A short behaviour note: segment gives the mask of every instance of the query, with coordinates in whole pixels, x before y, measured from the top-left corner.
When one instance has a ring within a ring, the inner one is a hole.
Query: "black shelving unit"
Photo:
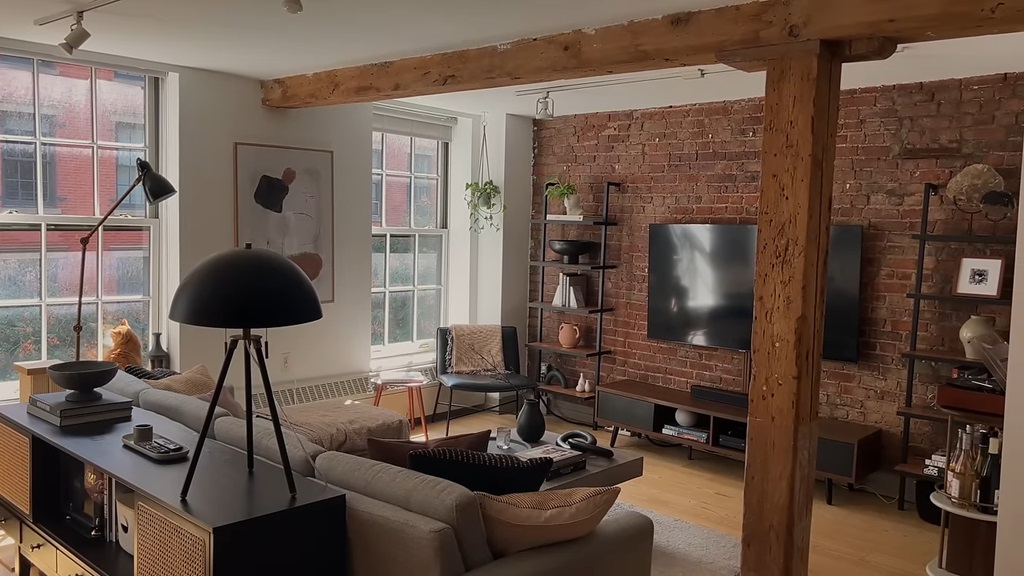
[[[909,349],[901,354],[907,362],[906,388],[904,404],[896,413],[903,418],[901,445],[901,463],[894,468],[900,477],[897,505],[900,510],[905,510],[906,478],[942,481],[938,478],[923,474],[924,460],[910,456],[910,424],[914,419],[942,423],[948,421],[948,414],[932,407],[913,406],[913,395],[917,372],[917,361],[923,361],[953,366],[984,366],[981,361],[964,357],[958,352],[917,348],[922,301],[935,301],[972,305],[1011,306],[1011,300],[942,294],[923,293],[923,278],[926,249],[929,244],[941,243],[1014,246],[1017,237],[1011,236],[950,235],[928,233],[930,200],[939,194],[939,185],[928,182],[924,187],[920,233],[911,235],[918,245],[914,290],[906,295],[913,303]],[[975,422],[984,416],[973,416]]]
[[[540,278],[538,288],[538,297],[541,301],[531,302],[528,306],[531,314],[536,310],[537,324],[534,340],[526,344],[535,355],[532,374],[537,374],[545,354],[563,355],[593,359],[595,366],[594,386],[601,385],[602,357],[609,355],[612,351],[603,347],[603,339],[605,315],[614,310],[604,303],[607,273],[616,267],[607,262],[607,247],[609,228],[617,224],[610,221],[609,208],[611,194],[621,192],[622,184],[610,181],[605,183],[600,217],[574,221],[549,218],[549,200],[544,196],[542,217],[530,220],[532,224],[541,227],[541,242],[539,248],[539,259],[530,262],[531,268],[540,268]],[[544,302],[545,268],[553,268],[565,271],[594,273],[597,280],[597,300],[582,308],[569,308],[557,306]],[[599,253],[596,261],[577,264],[566,264],[560,261],[544,259],[546,253],[550,226],[590,227],[599,230]],[[578,314],[596,317],[596,334],[592,346],[583,346],[572,349],[564,349],[557,343],[551,343],[543,341],[545,312]],[[540,393],[562,395],[585,401],[596,399],[596,393],[577,393],[574,387],[565,389],[555,386],[540,386]]]

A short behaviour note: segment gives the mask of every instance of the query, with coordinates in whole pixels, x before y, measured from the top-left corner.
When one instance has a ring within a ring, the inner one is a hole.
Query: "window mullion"
[[[48,354],[48,341],[46,316],[47,312],[47,269],[46,262],[47,240],[46,224],[40,224],[40,236],[41,240],[40,245],[40,300],[41,344],[40,359],[45,360],[49,359]]]
[[[416,321],[418,309],[418,288],[419,284],[418,273],[418,260],[420,236],[417,232],[414,236],[412,267],[413,280],[412,284],[413,288],[412,293],[412,316],[410,320],[411,324],[412,341],[415,342],[419,341],[418,328]]]

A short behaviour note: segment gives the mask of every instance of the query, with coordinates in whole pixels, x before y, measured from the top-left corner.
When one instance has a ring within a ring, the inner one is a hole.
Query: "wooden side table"
[[[61,362],[61,360],[42,360],[38,361],[15,362],[14,366],[19,375],[19,402],[24,403],[28,402],[31,395],[40,393],[59,392],[64,390],[50,380],[46,370],[48,366]]]
[[[415,429],[416,425],[416,408],[418,404],[420,422],[423,428],[424,439],[429,439],[429,435],[426,418],[423,396],[423,386],[428,383],[426,379],[419,382],[393,382],[383,383],[379,377],[375,377],[371,381],[375,388],[375,393],[373,403],[374,406],[379,406],[384,391],[388,388],[405,388],[408,402],[408,411],[410,426],[410,430]]]

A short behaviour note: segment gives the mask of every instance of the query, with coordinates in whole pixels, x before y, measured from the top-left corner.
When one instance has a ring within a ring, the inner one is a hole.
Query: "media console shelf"
[[[253,472],[247,470],[245,453],[215,441],[207,441],[187,501],[178,497],[190,461],[162,463],[148,459],[122,446],[121,436],[130,433],[136,423],[152,424],[156,432],[190,448],[193,458],[198,435],[181,424],[136,407],[130,422],[89,424],[60,428],[27,414],[26,404],[0,406],[0,530],[17,545],[14,575],[27,576],[33,566],[50,576],[225,576],[239,574],[346,574],[346,494],[313,480],[295,475],[297,494],[290,497],[280,466],[257,458]],[[87,538],[69,524],[59,496],[72,480],[61,474],[60,463],[68,458],[87,464],[136,493],[134,557],[114,542]],[[274,553],[260,553],[260,542],[273,541]]]
[[[611,446],[614,447],[619,431],[625,429],[645,435],[650,438],[741,461],[745,460],[745,451],[720,445],[718,438],[723,431],[746,427],[747,408],[693,398],[689,391],[676,389],[633,380],[623,380],[605,384],[597,390],[597,420],[599,425],[612,427]],[[816,467],[816,477],[826,481],[826,503],[832,504],[833,485],[835,481],[844,482],[851,488],[880,467],[881,445],[881,431],[877,428],[850,422],[819,418]],[[701,426],[709,432],[707,443],[661,433],[666,424],[676,424],[675,413],[678,408],[699,414]]]

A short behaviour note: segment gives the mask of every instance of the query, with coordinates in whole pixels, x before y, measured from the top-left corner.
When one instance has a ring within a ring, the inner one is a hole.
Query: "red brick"
[[[1024,111],[1024,73],[843,91],[841,103],[841,143],[837,151],[832,221],[863,226],[861,361],[855,365],[823,362],[819,414],[883,427],[886,455],[896,458],[902,421],[895,413],[905,394],[906,367],[900,355],[908,346],[913,303],[904,295],[914,287],[917,245],[909,236],[919,230],[922,187],[927,182],[945,183],[969,162],[982,161],[997,167],[1012,189],[1019,187]],[[564,166],[582,183],[586,210],[598,211],[601,181],[619,179],[626,183],[622,193],[612,197],[610,212],[619,225],[609,230],[608,255],[619,267],[608,275],[605,303],[617,310],[606,318],[605,343],[614,353],[602,360],[602,381],[631,378],[684,389],[696,383],[737,390],[741,388],[742,353],[647,340],[647,228],[652,222],[719,223],[755,223],[757,214],[763,105],[759,98],[732,102],[697,104],[653,110],[584,115],[535,122],[534,211],[540,212],[543,181],[562,174]],[[959,327],[972,311],[925,301],[922,306],[919,345],[957,351]],[[948,292],[962,251],[956,247],[942,247],[929,251],[923,278],[925,292]],[[933,201],[933,233],[966,233],[967,216]],[[924,404],[949,371],[920,364],[913,392],[916,403]],[[922,453],[941,444],[942,432],[928,423],[914,422],[911,443]],[[894,157],[894,153],[906,147],[958,147],[964,156],[920,159]],[[560,357],[550,359],[571,375],[581,370],[592,378],[594,362]],[[1015,234],[1015,217],[996,225],[976,220],[975,233]],[[1008,328],[1006,309],[979,307],[976,312],[998,316],[998,328]],[[561,317],[546,314],[546,338],[552,339]],[[593,319],[565,318],[580,323],[586,334],[594,337]],[[552,298],[556,274],[546,276],[544,298]],[[537,273],[531,274],[531,299],[537,299]],[[578,230],[578,238],[600,239]]]

